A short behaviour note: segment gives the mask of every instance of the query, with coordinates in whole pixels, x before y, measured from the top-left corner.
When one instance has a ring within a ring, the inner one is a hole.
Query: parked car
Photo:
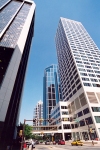
[[[78,145],[83,146],[83,142],[79,140],[75,140],[71,143],[72,147],[73,145],[80,146]]]
[[[60,139],[56,139],[55,142],[58,143]]]
[[[37,140],[36,139],[35,144],[39,144],[39,141]]]
[[[50,145],[50,141],[48,139],[45,143],[45,145]]]
[[[59,140],[58,143],[58,145],[65,145],[65,141],[63,140]]]

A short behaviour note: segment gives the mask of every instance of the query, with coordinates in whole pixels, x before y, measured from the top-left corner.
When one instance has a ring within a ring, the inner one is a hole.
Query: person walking
[[[36,147],[34,146],[35,144],[34,140],[31,139],[32,149]]]
[[[26,150],[27,149],[27,145],[25,141],[24,140],[23,146],[23,150]]]

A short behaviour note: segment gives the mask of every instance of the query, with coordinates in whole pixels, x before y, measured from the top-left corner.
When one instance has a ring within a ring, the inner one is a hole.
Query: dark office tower
[[[61,95],[61,91],[59,79],[58,74],[58,69],[57,65],[51,65],[50,67],[46,68],[44,72],[43,85],[43,118],[45,119],[49,119],[50,117],[51,111],[58,102],[62,100]],[[44,122],[45,125],[50,123],[47,121]]]
[[[18,122],[19,115],[21,104],[21,98],[25,76],[30,49],[31,44],[34,31],[34,25],[35,9],[35,5],[33,1],[27,0],[0,0],[0,136],[2,140],[2,141],[9,140],[13,138],[14,138],[15,128]]]
[[[78,120],[78,127],[76,122],[75,121],[71,122],[72,132],[72,137],[77,139],[81,138],[85,140],[86,139],[95,139],[96,137],[100,138],[100,51],[86,30],[83,25],[79,22],[71,20],[65,18],[61,18],[58,27],[56,35],[56,46],[58,58],[59,71],[61,84],[62,92],[62,96],[64,101],[67,101],[69,113],[70,116],[74,118],[75,116]],[[91,128],[92,130],[89,129]]]

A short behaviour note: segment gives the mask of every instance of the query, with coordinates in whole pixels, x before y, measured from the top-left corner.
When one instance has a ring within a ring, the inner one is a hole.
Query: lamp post
[[[51,133],[52,137],[52,143],[54,140],[54,133]]]

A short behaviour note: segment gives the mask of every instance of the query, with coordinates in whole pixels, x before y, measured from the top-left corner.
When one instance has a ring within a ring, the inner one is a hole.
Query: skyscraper
[[[50,117],[51,110],[52,110],[57,103],[61,100],[62,100],[61,93],[60,83],[59,81],[58,70],[57,65],[53,65],[55,64],[52,65],[48,67],[44,70],[43,86],[43,118],[45,119],[49,119]],[[44,122],[44,125],[48,124],[48,122]]]
[[[33,119],[38,119],[36,120],[43,119],[43,103],[40,99],[40,102],[39,100],[35,108],[34,109]],[[43,122],[37,121],[38,122],[33,122],[33,125],[40,126],[38,125],[43,125]]]
[[[56,41],[56,45],[58,61],[60,79],[61,83],[62,95],[64,101],[68,101],[68,105],[69,113],[70,117],[76,117],[77,119],[77,124],[75,121],[71,122],[72,134],[73,138],[79,138],[79,137],[83,139],[93,139],[97,137],[99,137],[100,139],[100,51],[86,30],[80,22],[75,21],[64,18],[60,18],[59,24],[57,30],[55,41]]]
[[[32,39],[34,32],[34,28],[35,8],[35,4],[33,1],[29,0],[1,0],[0,3],[0,134],[1,140],[5,141],[7,138],[7,141],[13,138],[14,138],[15,128],[18,123],[18,120],[20,111],[21,103],[21,99],[23,88],[26,70],[31,44]]]

